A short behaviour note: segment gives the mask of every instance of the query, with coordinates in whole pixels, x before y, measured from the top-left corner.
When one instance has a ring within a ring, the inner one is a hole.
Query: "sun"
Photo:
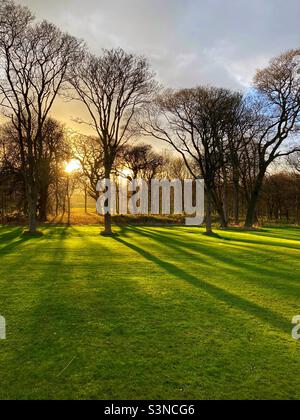
[[[76,160],[71,160],[70,162],[66,163],[65,171],[66,173],[71,174],[71,173],[80,169],[80,163]]]
[[[123,168],[120,172],[121,176],[125,178],[128,178],[132,176],[132,172],[131,170],[127,168]]]

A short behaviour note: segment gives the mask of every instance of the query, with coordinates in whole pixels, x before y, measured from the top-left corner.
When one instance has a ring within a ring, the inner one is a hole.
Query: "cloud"
[[[248,89],[252,83],[253,77],[257,69],[267,66],[270,58],[269,56],[257,53],[255,56],[243,57],[240,56],[238,48],[233,44],[222,40],[216,42],[215,46],[205,49],[204,51],[208,61],[213,62],[218,66],[220,73],[227,73],[227,77],[231,80],[234,85],[239,86],[243,89]]]
[[[100,53],[101,49],[120,46],[124,49],[148,56],[160,82],[169,87],[189,87],[208,84],[243,90],[249,86],[257,68],[265,66],[271,58],[288,49],[300,46],[300,28],[299,24],[300,8],[300,0],[251,0],[153,0],[59,0],[43,1],[39,0],[16,0],[31,8],[39,19],[47,18],[74,35],[84,39],[95,53]]]

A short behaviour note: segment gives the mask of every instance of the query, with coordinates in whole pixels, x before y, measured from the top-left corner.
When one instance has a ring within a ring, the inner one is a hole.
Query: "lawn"
[[[116,228],[119,234],[113,238],[99,237],[99,226],[83,227],[48,227],[43,229],[44,237],[34,239],[22,237],[20,228],[0,228],[0,312],[7,320],[7,341],[0,341],[0,399],[271,399],[300,399],[300,343],[291,338],[292,318],[300,313],[300,230],[295,228],[272,228],[250,233],[220,231],[218,236],[206,237],[201,229],[180,227],[138,227]]]

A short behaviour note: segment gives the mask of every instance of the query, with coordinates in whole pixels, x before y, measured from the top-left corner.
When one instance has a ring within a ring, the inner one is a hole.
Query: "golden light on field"
[[[76,160],[71,160],[71,161],[66,163],[65,172],[68,174],[70,174],[80,169],[80,163]]]

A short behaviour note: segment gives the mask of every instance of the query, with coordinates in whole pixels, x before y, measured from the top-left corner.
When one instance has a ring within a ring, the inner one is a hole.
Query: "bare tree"
[[[183,181],[190,177],[190,173],[182,157],[178,156],[170,155],[170,153],[166,154],[162,156],[163,160],[163,168],[162,172],[164,178],[174,179],[178,179],[182,181]]]
[[[7,217],[11,217],[15,210],[18,216],[22,214],[26,206],[26,203],[24,191],[24,184],[22,176],[21,165],[17,147],[17,143],[13,134],[12,127],[6,124],[3,124],[0,129],[0,181],[1,203],[1,223],[5,223]]]
[[[266,173],[269,167],[274,161],[283,156],[289,156],[300,150],[300,146],[293,141],[293,135],[299,134],[300,110],[300,49],[289,51],[272,60],[269,66],[265,69],[258,71],[255,78],[254,85],[256,90],[257,104],[257,119],[261,124],[260,134],[257,139],[258,169],[257,173],[250,196],[249,204],[245,224],[245,228],[250,228],[254,225],[255,212],[258,200]]]
[[[104,160],[103,149],[97,138],[92,136],[76,135],[72,141],[72,153],[74,158],[80,163],[80,167],[79,172],[81,181],[88,194],[92,199],[97,200],[98,197],[97,186],[98,181],[104,177]]]
[[[137,144],[139,145],[129,146],[125,147],[122,156],[124,163],[125,168],[131,171],[133,180],[139,176],[149,182],[155,177],[159,170],[162,166],[164,162],[164,157],[154,151],[151,145],[143,144]]]
[[[136,145],[129,145],[123,149],[122,157],[124,162],[124,167],[132,172],[132,179],[136,179],[141,173],[147,169],[149,160],[149,155],[152,150],[152,146],[144,144],[140,144]]]
[[[49,193],[49,187],[56,182],[56,177],[59,177],[59,173],[56,170],[56,161],[62,162],[68,159],[68,145],[65,138],[65,131],[62,125],[52,118],[48,118],[43,127],[41,138],[41,145],[36,151],[36,186],[38,197],[37,209],[40,221],[43,222],[47,220],[47,216]],[[24,165],[19,152],[19,137],[15,125],[11,123],[7,123],[2,126],[1,131],[1,140],[6,152],[6,168],[9,164],[22,178]],[[24,195],[27,209],[28,205],[26,197],[26,187],[23,181]]]
[[[298,152],[293,155],[288,157],[288,164],[293,170],[295,172],[299,174],[300,174],[300,152]]]
[[[300,209],[299,192],[300,194],[299,175],[300,174],[283,171],[267,175],[265,178],[263,187],[258,204],[258,211],[261,216],[267,218],[267,220],[272,221],[288,223],[295,222],[299,223]]]
[[[206,225],[208,234],[212,232],[211,215],[213,203],[216,208],[220,217],[222,227],[227,225],[222,201],[218,194],[217,183],[219,171],[227,164],[228,154],[228,139],[232,131],[232,126],[237,122],[236,109],[236,103],[242,103],[241,95],[224,89],[199,87],[194,89],[186,89],[175,92],[169,91],[159,97],[153,107],[142,114],[142,118],[139,124],[144,134],[155,137],[168,143],[181,155],[191,175],[195,178],[203,176],[205,182],[207,199],[207,216]]]
[[[36,216],[38,197],[38,156],[43,144],[42,133],[53,104],[66,79],[67,70],[73,62],[79,60],[78,56],[80,44],[75,38],[63,33],[53,25],[45,21],[35,24],[33,14],[25,7],[19,6],[9,0],[3,0],[0,7],[0,102],[4,115],[11,121],[18,133],[18,143],[22,164],[22,169],[28,205],[29,229],[30,233],[36,233]]]
[[[76,66],[70,78],[70,83],[76,91],[79,100],[84,103],[89,113],[90,121],[86,123],[93,127],[97,134],[98,140],[103,150],[104,162],[104,175],[106,179],[110,179],[113,166],[116,159],[122,148],[132,135],[131,125],[133,117],[138,108],[150,100],[157,87],[147,61],[143,58],[130,54],[125,53],[121,48],[111,50],[104,50],[102,57],[96,57],[90,54],[86,54],[85,59]],[[101,234],[108,235],[112,234],[111,223],[111,216],[109,212],[105,216],[105,231]]]
[[[240,196],[246,204],[248,206],[251,198],[251,194],[259,171],[259,166],[258,143],[254,137],[250,142],[247,142],[244,148],[242,148],[239,158],[238,171],[240,178]]]
[[[62,164],[70,157],[70,145],[69,145],[64,126],[52,118],[48,118],[43,126],[41,140],[41,146],[38,150],[37,155],[37,176],[38,198],[38,208],[39,220],[44,223],[47,219],[49,199],[49,189],[51,185],[55,185],[57,179],[60,175],[56,169],[57,162]]]
[[[252,144],[257,133],[257,127],[256,116],[251,107],[251,103],[240,95],[235,95],[235,100],[232,101],[232,108],[231,117],[228,123],[226,138],[227,136],[227,143],[225,152],[226,156],[220,172],[220,177],[223,183],[222,187],[223,193],[223,206],[226,219],[228,222],[228,211],[229,207],[228,198],[228,192],[232,184],[233,206],[233,216],[235,225],[240,225],[240,195],[242,175],[242,164],[249,152],[252,148]],[[249,162],[250,166],[254,162]]]

